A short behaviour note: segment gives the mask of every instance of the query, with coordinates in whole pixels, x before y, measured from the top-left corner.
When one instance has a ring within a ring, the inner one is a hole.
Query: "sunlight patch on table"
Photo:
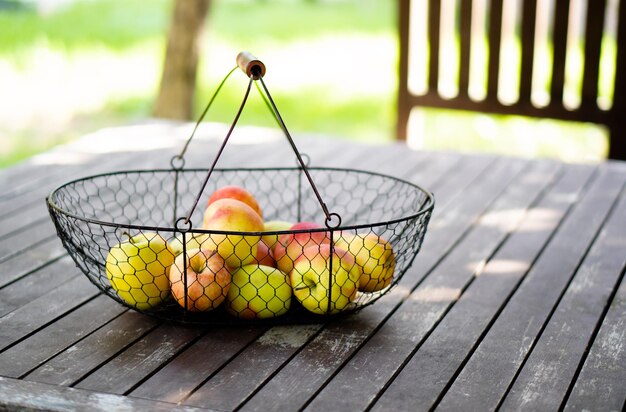
[[[490,261],[489,261],[480,275],[483,276],[509,276],[515,274],[524,273],[530,266],[529,262],[519,260],[507,259],[495,259]]]
[[[453,288],[442,286],[437,287],[433,287],[427,286],[428,287],[421,288],[412,293],[409,299],[413,301],[424,302],[449,302],[453,301],[458,300],[461,294],[461,288]]]

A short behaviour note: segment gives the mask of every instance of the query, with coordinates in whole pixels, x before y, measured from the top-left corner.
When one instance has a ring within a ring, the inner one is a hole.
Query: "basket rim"
[[[124,174],[161,173],[176,173],[206,171],[210,170],[203,168],[181,168],[135,169],[106,172],[77,178],[64,183],[52,189],[45,199],[48,207],[66,216],[88,223],[111,227],[123,228],[146,231],[203,234],[216,234],[250,236],[273,234],[279,235],[286,234],[307,233],[363,229],[397,223],[416,218],[421,215],[432,212],[435,203],[434,194],[420,186],[405,179],[400,178],[377,172],[358,169],[331,167],[307,167],[307,170],[353,172],[388,178],[413,187],[421,191],[426,197],[419,210],[412,214],[398,218],[385,221],[354,225],[340,226],[332,228],[327,227],[315,229],[252,232],[210,230],[199,228],[192,228],[184,230],[173,227],[126,224],[112,222],[89,218],[68,211],[62,208],[52,200],[56,192],[75,183],[100,177]],[[277,167],[245,168],[237,167],[235,168],[214,168],[215,172],[258,171],[298,171],[303,169],[299,167]]]

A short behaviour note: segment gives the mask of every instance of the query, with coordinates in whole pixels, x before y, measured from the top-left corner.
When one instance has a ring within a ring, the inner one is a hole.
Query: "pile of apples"
[[[210,230],[212,234],[186,233],[184,249],[182,236],[166,240],[156,232],[146,232],[131,236],[111,248],[106,260],[106,273],[112,287],[125,302],[141,310],[153,309],[171,296],[185,309],[194,312],[210,311],[223,304],[230,315],[245,319],[261,319],[283,315],[290,309],[292,298],[296,298],[303,307],[316,314],[334,314],[349,308],[360,293],[371,293],[386,288],[392,282],[395,266],[395,255],[389,242],[372,232],[362,234],[337,231],[332,239],[329,231],[316,223],[309,222],[263,221],[263,213],[257,201],[251,193],[239,186],[227,186],[215,191],[210,197],[204,214],[203,229]],[[255,235],[237,235],[232,232],[247,232]],[[280,236],[271,232],[291,231]]]

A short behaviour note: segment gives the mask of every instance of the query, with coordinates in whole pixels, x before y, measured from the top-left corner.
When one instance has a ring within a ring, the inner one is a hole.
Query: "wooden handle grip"
[[[241,69],[249,77],[253,76],[254,80],[258,80],[259,77],[264,77],[266,70],[265,65],[253,55],[246,51],[241,51],[237,56],[237,64]]]

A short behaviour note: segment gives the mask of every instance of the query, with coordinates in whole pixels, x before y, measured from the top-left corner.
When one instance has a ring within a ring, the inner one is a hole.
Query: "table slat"
[[[617,195],[622,177],[615,174],[609,174],[604,170],[593,179],[590,187],[577,199],[575,208],[570,212],[530,271],[526,276],[460,373],[440,404],[442,408],[466,407],[494,410],[501,400],[562,292],[567,286],[589,245],[601,227],[607,214]]]
[[[14,345],[0,355],[0,375],[12,377],[21,377],[69,346],[76,341],[88,335],[101,326],[102,322],[107,322],[123,313],[126,309],[120,305],[110,305],[110,298],[103,294],[93,299],[34,334]]]
[[[0,377],[0,410],[19,410],[23,411],[30,410],[34,411],[43,410],[78,411],[86,410],[107,412],[114,411],[127,411],[176,412],[191,412],[208,411],[204,409],[199,409],[191,407],[178,406],[170,404],[109,394],[96,393],[89,391],[55,386]]]
[[[134,342],[152,330],[160,322],[133,311],[127,311],[88,336],[65,349],[50,360],[23,377],[25,380],[65,386],[72,385],[126,348],[130,342]]]
[[[89,301],[99,294],[96,288],[85,276],[74,278],[45,294],[33,300],[0,318],[0,350],[4,350],[16,342],[32,334],[49,323]],[[0,354],[0,366],[5,356]],[[6,372],[1,366],[0,371]]]
[[[166,323],[154,329],[131,346],[97,369],[74,386],[79,388],[108,393],[125,394],[143,381],[163,364],[175,356],[201,335],[202,329],[197,327],[182,325],[178,325]]]
[[[617,410],[623,409],[626,400],[626,280],[623,271],[621,285],[618,289],[583,367],[565,407],[565,411],[594,410]]]
[[[608,221],[594,242],[546,327],[521,370],[502,406],[505,410],[512,409],[555,409],[560,408],[581,360],[595,331],[601,324],[605,307],[610,303],[609,299],[613,291],[619,284],[620,278],[626,264],[626,239],[622,230],[626,227],[626,195],[613,208]],[[620,173],[623,183],[624,173]],[[625,382],[615,383],[624,386]]]
[[[404,367],[401,373],[391,385],[390,390],[399,385],[398,390],[388,395],[394,397],[403,397],[405,401],[404,406],[417,405],[424,410],[434,408],[470,353],[478,344],[497,314],[507,303],[508,299],[540,253],[582,189],[585,182],[590,176],[591,168],[569,170],[528,210],[520,224],[493,256],[487,261],[477,277],[461,296],[424,343]],[[414,381],[417,377],[421,383],[415,388],[410,380]],[[545,213],[549,210],[550,214],[548,219]],[[410,391],[406,390],[413,385]]]
[[[177,403],[185,399],[208,378],[216,373],[242,350],[258,338],[262,333],[266,331],[267,327],[257,326],[246,328],[219,328],[210,330],[191,346],[131,392],[130,396]]]

